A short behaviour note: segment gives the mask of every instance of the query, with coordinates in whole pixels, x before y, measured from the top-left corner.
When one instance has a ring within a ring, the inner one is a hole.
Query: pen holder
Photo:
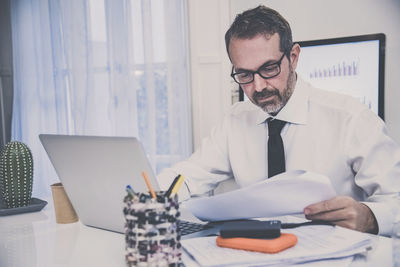
[[[152,199],[149,195],[141,193],[128,194],[124,200],[125,205],[123,210],[125,218],[126,261],[128,266],[182,266],[181,253],[180,234],[178,230],[178,224],[177,220],[180,215],[179,211],[178,196],[172,198],[164,197],[164,192],[156,192],[157,200]]]

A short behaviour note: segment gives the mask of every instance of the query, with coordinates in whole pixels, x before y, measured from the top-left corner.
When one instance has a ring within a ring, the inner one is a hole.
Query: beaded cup
[[[178,230],[179,206],[177,196],[170,198],[164,196],[164,192],[157,192],[157,200],[152,199],[148,194],[140,193],[128,194],[124,200],[125,205],[123,210],[125,218],[126,261],[129,267],[134,266],[181,266],[181,253],[180,234]]]

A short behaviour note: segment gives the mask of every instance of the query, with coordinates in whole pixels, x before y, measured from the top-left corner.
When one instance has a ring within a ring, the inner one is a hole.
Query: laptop
[[[126,195],[125,187],[130,184],[136,192],[149,192],[142,176],[144,170],[147,174],[154,190],[160,190],[159,185],[140,141],[134,137],[115,137],[93,136],[39,134],[39,138],[48,155],[51,162],[59,178],[63,185],[70,200],[82,223],[89,226],[121,233],[124,233],[123,200]],[[182,214],[180,224],[182,239],[204,236],[214,235],[218,233],[220,223],[205,223],[198,220],[186,210],[181,210]]]

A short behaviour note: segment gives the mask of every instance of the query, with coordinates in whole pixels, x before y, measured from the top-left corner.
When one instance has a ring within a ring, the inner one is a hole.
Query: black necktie
[[[283,142],[280,133],[282,129],[286,122],[281,120],[273,119],[268,119],[268,130],[269,134],[268,145],[268,177],[271,177],[280,173],[285,172],[285,159]]]

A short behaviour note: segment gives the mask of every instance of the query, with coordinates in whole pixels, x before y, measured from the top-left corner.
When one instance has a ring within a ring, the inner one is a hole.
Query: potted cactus
[[[13,141],[5,145],[5,146],[2,150],[0,157],[0,196],[4,208],[15,208],[27,206],[31,203],[33,180],[33,163],[32,154],[29,148],[23,142]]]

